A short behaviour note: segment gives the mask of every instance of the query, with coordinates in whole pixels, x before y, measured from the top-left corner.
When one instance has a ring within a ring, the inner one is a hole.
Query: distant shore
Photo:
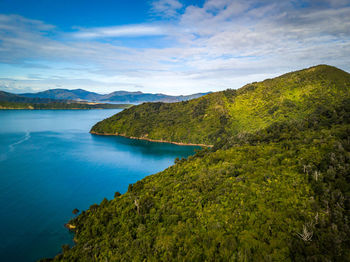
[[[136,137],[128,136],[121,134],[103,133],[99,133],[94,131],[90,131],[90,133],[95,135],[114,136],[119,136],[131,139],[139,140],[143,140],[152,142],[167,143],[183,146],[195,146],[208,147],[210,148],[214,146],[212,145],[200,144],[188,143],[176,142],[164,140],[159,140],[142,137]]]
[[[107,109],[125,109],[123,108],[4,108],[0,107],[0,110],[92,110],[96,109],[100,110]]]
[[[0,110],[77,110],[84,109],[82,110],[97,109],[123,109],[131,107],[133,105],[127,104],[116,104],[94,103],[40,103],[28,103],[10,102],[6,102],[0,101]]]

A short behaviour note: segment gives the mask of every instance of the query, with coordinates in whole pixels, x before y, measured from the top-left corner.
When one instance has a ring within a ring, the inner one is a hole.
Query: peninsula
[[[350,261],[350,179],[350,74],[337,68],[325,65],[320,65],[260,82],[249,84],[237,90],[229,90],[213,93],[193,100],[170,104],[162,103],[147,103],[127,109],[98,123],[91,129],[92,133],[122,135],[137,138],[185,143],[213,145],[213,148],[205,148],[189,158],[176,161],[175,165],[130,185],[126,194],[116,193],[113,200],[104,199],[99,205],[95,204],[69,222],[75,234],[76,243],[72,248],[66,247],[52,261]]]

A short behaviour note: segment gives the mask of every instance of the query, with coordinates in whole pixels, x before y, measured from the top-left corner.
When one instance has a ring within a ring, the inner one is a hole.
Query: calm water
[[[111,199],[116,191],[123,193],[127,190],[128,185],[137,181],[148,175],[158,172],[173,164],[175,157],[186,157],[194,153],[195,147],[188,147],[142,141],[132,140],[120,137],[107,137],[91,135],[88,132],[93,124],[121,110],[40,110],[36,111],[26,110],[10,111],[0,110],[0,261],[34,261],[43,257],[51,257],[58,253],[62,244],[68,243],[72,244],[72,237],[63,226],[72,216],[72,211],[75,207],[81,210],[87,209],[92,203],[100,203],[104,197]]]

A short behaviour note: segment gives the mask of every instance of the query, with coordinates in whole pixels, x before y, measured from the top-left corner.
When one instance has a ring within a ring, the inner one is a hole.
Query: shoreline
[[[148,141],[151,142],[166,143],[173,144],[181,146],[195,146],[206,147],[210,148],[214,146],[212,145],[200,144],[188,143],[176,142],[164,140],[159,140],[147,138],[141,137],[134,137],[128,136],[121,134],[103,133],[99,133],[94,131],[90,131],[89,133],[94,135],[109,136],[119,136],[131,139]]]
[[[127,109],[125,108],[0,108],[0,110],[92,110],[96,109],[100,110],[109,109]]]

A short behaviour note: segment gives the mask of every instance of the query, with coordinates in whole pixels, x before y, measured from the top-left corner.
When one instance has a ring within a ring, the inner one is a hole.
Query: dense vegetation
[[[133,105],[128,104],[109,104],[101,103],[91,104],[87,103],[69,102],[59,102],[37,103],[32,103],[10,102],[4,102],[0,101],[0,109],[118,109],[127,108]]]
[[[248,85],[238,90],[229,90],[209,95],[192,101],[173,104],[145,104],[128,109],[94,126],[93,130],[102,133],[121,134],[182,142],[206,143],[215,145],[212,149],[206,148],[187,159],[177,159],[175,164],[162,172],[148,177],[130,186],[126,194],[117,194],[113,200],[104,199],[99,205],[93,205],[70,222],[75,234],[76,245],[71,248],[64,246],[63,252],[55,257],[55,261],[249,261],[350,261],[350,74],[335,68],[327,66],[319,66]]]

